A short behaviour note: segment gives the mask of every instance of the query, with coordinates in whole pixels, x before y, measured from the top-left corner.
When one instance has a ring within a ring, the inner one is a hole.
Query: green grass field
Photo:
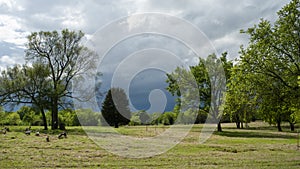
[[[16,126],[16,127],[11,126],[10,131],[5,136],[1,133],[0,140],[0,169],[11,168],[95,168],[197,168],[300,168],[300,150],[297,149],[297,132],[292,133],[288,131],[288,128],[284,128],[285,132],[277,132],[275,128],[263,123],[250,123],[250,128],[246,129],[235,129],[233,124],[223,124],[224,133],[215,132],[209,140],[203,144],[199,144],[199,135],[202,125],[195,125],[186,138],[179,144],[172,149],[163,154],[149,158],[135,159],[120,157],[110,153],[98,146],[92,141],[87,136],[80,127],[67,127],[68,138],[64,139],[58,139],[57,134],[61,131],[49,131],[50,142],[47,142],[43,133],[40,137],[34,136],[34,133],[27,137],[23,132],[25,127]],[[118,129],[120,133],[139,137],[156,135],[155,133],[164,131],[167,127],[162,126],[156,127],[152,126],[148,127],[148,131],[145,130],[145,126],[133,127],[122,127]],[[91,127],[92,130],[104,130],[100,127]],[[33,127],[32,130],[41,130],[41,127]]]

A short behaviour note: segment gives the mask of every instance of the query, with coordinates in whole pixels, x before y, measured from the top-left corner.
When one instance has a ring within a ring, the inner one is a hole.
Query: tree
[[[227,85],[226,100],[225,108],[224,113],[229,115],[231,120],[232,121],[236,123],[237,128],[243,128],[243,123],[248,123],[252,120],[253,116],[255,116],[253,112],[257,111],[256,106],[256,101],[255,92],[253,88],[253,84],[248,80],[252,78],[253,74],[248,74],[242,71],[241,67],[243,66],[238,63],[232,68],[230,80]]]
[[[241,48],[241,57],[240,64],[242,65],[243,73],[252,74],[252,78],[248,80],[255,86],[255,94],[257,98],[258,110],[262,113],[265,120],[271,123],[275,122],[278,128],[278,132],[282,130],[280,125],[283,120],[289,120],[292,131],[294,127],[294,124],[290,118],[293,111],[299,109],[299,98],[300,88],[297,82],[297,78],[300,74],[300,43],[299,39],[300,35],[300,9],[299,11],[300,4],[299,0],[293,0],[278,12],[278,18],[273,26],[269,21],[262,19],[258,25],[256,25],[241,33],[246,33],[251,36],[247,49]],[[294,110],[289,108],[294,107]]]
[[[102,115],[108,125],[113,126],[118,129],[119,125],[127,125],[130,121],[131,117],[131,113],[129,107],[129,102],[127,98],[126,94],[124,90],[120,88],[111,88],[108,92],[104,101],[102,105]]]
[[[59,107],[64,107],[65,102],[66,98],[72,98],[71,88],[72,86],[71,82],[74,78],[86,73],[90,70],[95,68],[95,64],[96,54],[80,43],[80,42],[84,35],[85,34],[80,31],[77,32],[66,29],[58,33],[57,31],[49,32],[45,32],[43,31],[30,33],[32,34],[28,36],[28,40],[26,52],[26,60],[33,63],[39,63],[47,66],[50,72],[49,76],[51,88],[49,96],[50,106],[52,117],[51,125],[52,129],[57,129],[59,121],[58,120],[58,111]]]
[[[180,96],[176,103],[179,105],[191,105],[189,106],[184,106],[187,108],[180,110],[184,112],[188,110],[189,114],[195,114],[190,111],[195,111],[195,113],[199,112],[189,108],[197,106],[202,112],[206,112],[209,116],[208,117],[214,122],[218,122],[218,131],[222,131],[220,119],[223,113],[219,113],[220,111],[221,105],[224,98],[225,86],[224,82],[226,82],[225,78],[229,79],[230,75],[230,70],[233,65],[231,61],[228,61],[226,57],[227,53],[223,53],[220,59],[217,58],[215,54],[209,55],[206,59],[200,58],[198,65],[190,67],[190,72],[183,68],[179,67],[172,73],[167,75],[167,83],[169,83],[167,90],[173,95]],[[186,96],[182,97],[182,88],[180,85],[184,86],[189,85],[193,86],[199,91],[185,91]],[[190,95],[193,95],[192,92],[199,92],[199,100],[192,100],[196,98],[191,98]],[[195,78],[197,84],[191,84],[192,78]],[[179,118],[183,115],[178,114]],[[194,77],[189,77],[192,75]],[[178,109],[178,106],[175,108]],[[184,100],[181,98],[185,98]]]
[[[226,88],[226,84],[229,80],[231,75],[231,70],[233,66],[233,65],[232,61],[228,61],[227,58],[227,52],[226,52],[222,54],[222,55],[219,60],[214,54],[207,57],[205,65],[209,76],[210,92],[210,110],[208,116],[212,118],[212,122],[218,121],[217,127],[217,131],[222,132],[222,128],[221,125],[224,106]]]
[[[24,66],[16,65],[14,67],[8,68],[1,73],[0,82],[1,82],[0,89],[0,94],[1,104],[29,104],[34,106],[41,112],[44,126],[44,129],[47,130],[47,122],[44,110],[49,108],[49,101],[50,83],[48,79],[49,73],[49,69],[44,65],[40,63],[35,63],[31,66],[23,65]]]

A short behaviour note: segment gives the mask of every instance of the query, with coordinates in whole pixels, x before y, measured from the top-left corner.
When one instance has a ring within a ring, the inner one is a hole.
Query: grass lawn
[[[246,129],[235,129],[233,124],[223,124],[223,133],[215,132],[209,140],[203,144],[199,144],[199,135],[202,125],[195,125],[187,136],[182,142],[166,153],[149,158],[135,159],[120,157],[110,153],[98,146],[91,140],[87,136],[80,127],[67,127],[68,138],[64,139],[58,139],[57,136],[60,131],[48,131],[50,138],[50,142],[46,142],[45,135],[37,137],[33,132],[30,136],[26,136],[22,131],[27,127],[13,126],[10,127],[10,131],[6,135],[0,134],[0,169],[11,168],[95,168],[197,168],[300,168],[300,150],[297,150],[297,132],[292,133],[288,131],[288,128],[284,128],[285,132],[277,132],[276,128],[260,122],[250,123],[250,128]],[[156,127],[152,126],[148,126],[148,131],[145,130],[145,126],[140,126],[130,127],[126,126],[118,129],[120,133],[139,137],[155,135],[155,132],[163,132],[167,127],[161,126]],[[91,127],[91,130],[103,130],[105,133],[105,128],[97,127]],[[33,130],[38,130],[42,131],[42,127],[32,127]]]

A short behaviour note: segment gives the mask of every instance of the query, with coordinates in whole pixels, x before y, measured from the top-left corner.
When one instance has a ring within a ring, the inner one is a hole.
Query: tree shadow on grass
[[[296,139],[296,136],[286,133],[272,133],[264,132],[246,131],[225,131],[221,132],[215,132],[216,135],[228,137],[233,137],[250,138],[275,138],[292,139]]]

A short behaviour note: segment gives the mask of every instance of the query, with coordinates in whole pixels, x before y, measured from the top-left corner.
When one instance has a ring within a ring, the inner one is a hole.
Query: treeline
[[[131,118],[127,125],[133,126],[140,125],[171,125],[175,124],[175,120],[179,124],[193,124],[206,123],[207,115],[200,112],[194,114],[188,111],[180,114],[172,112],[168,112],[160,113],[159,112],[153,113],[148,113],[144,111],[140,111],[131,113]],[[59,122],[60,120],[59,128],[64,129],[65,126],[106,126],[106,120],[100,112],[95,112],[90,109],[83,109],[75,110],[68,109],[59,111]],[[14,112],[6,112],[1,108],[0,115],[0,125],[14,125],[37,126],[44,126],[42,118],[40,112],[33,108],[26,106],[22,106],[18,111]],[[46,112],[46,116],[48,120],[47,124],[51,124],[51,112]],[[230,122],[229,118],[223,122]]]
[[[17,111],[15,112],[6,112],[1,109],[0,114],[0,125],[16,125],[37,126],[44,126],[44,123],[43,118],[40,112],[36,109],[32,107],[24,106]],[[95,112],[90,109],[82,109],[76,110],[66,109],[64,110],[60,110],[59,113],[59,128],[64,130],[65,126],[78,126],[83,125],[92,126],[101,125],[100,121],[101,115],[99,112]],[[45,112],[45,113],[47,121],[47,124],[51,124],[51,117],[52,113],[49,111]]]

